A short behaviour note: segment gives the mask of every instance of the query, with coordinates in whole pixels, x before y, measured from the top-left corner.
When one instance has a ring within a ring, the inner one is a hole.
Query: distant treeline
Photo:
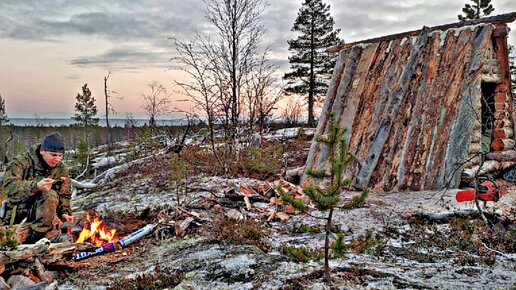
[[[81,141],[85,141],[92,147],[103,145],[108,143],[108,131],[107,127],[93,126],[87,128],[78,126],[65,126],[55,127],[51,126],[47,127],[39,126],[11,126],[0,127],[0,155],[2,163],[9,161],[16,155],[27,150],[30,146],[40,143],[45,136],[51,133],[56,132],[62,134],[65,139],[67,150],[75,150]],[[138,127],[116,127],[110,128],[111,142],[125,141],[131,141],[144,135],[148,135],[151,129],[147,126],[142,126]],[[187,127],[185,126],[163,126],[157,128],[158,132],[169,135],[173,138],[179,138]],[[198,130],[198,124],[191,129]]]

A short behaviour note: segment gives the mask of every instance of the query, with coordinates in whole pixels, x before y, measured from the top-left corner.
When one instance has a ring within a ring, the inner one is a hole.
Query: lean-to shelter
[[[342,126],[348,129],[346,137],[349,142],[350,152],[358,158],[344,174],[354,179],[354,186],[383,192],[434,189],[458,186],[465,171],[479,164],[482,152],[495,152],[497,157],[482,164],[501,168],[505,164],[502,157],[514,153],[514,116],[513,99],[510,88],[510,77],[507,38],[508,34],[507,24],[516,19],[516,12],[490,17],[444,25],[351,43],[344,44],[328,49],[338,54],[335,67],[306,164],[306,168],[318,171],[329,168],[327,146],[315,139],[326,134],[329,128],[331,112]],[[306,173],[302,182],[315,182]]]

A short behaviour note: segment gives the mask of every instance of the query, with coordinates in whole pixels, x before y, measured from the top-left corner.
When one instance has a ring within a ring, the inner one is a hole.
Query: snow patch
[[[299,136],[301,129],[303,134],[309,137],[313,136],[315,133],[315,128],[308,128],[294,127],[292,128],[288,128],[280,129],[270,134],[266,135],[263,136],[264,139],[269,140],[277,140],[290,139],[295,138]]]
[[[98,160],[93,166],[93,167],[99,169],[97,168],[106,167],[115,164],[116,164],[117,161],[115,157],[113,156],[109,156],[107,157],[103,157]]]

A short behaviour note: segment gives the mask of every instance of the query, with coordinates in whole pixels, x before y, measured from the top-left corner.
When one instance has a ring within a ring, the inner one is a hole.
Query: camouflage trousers
[[[19,224],[23,219],[28,218],[19,230],[19,242],[22,243],[26,240],[28,241],[45,237],[50,238],[55,234],[59,235],[62,223],[58,218],[56,213],[59,201],[58,193],[54,190],[51,190],[47,192],[43,192],[36,199],[28,200],[24,204],[23,202],[16,206],[17,208],[13,213],[13,207],[8,213],[5,221],[9,223],[13,214],[15,215],[14,222],[15,224]]]
[[[32,223],[32,229],[37,232],[45,233],[50,231],[55,227],[53,222],[57,214],[56,214],[59,201],[59,197],[58,193],[54,190],[50,190],[47,192],[43,192],[40,199],[39,197],[36,201],[35,208],[35,219]]]

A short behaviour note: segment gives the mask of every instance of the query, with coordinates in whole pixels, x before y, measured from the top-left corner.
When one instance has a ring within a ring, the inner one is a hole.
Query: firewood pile
[[[0,251],[0,270],[2,274],[0,278],[0,289],[24,289],[36,285],[41,284],[41,286],[53,283],[56,277],[56,271],[68,271],[90,266],[89,263],[72,261],[73,254],[78,251],[90,251],[96,247],[88,243],[77,244],[71,243],[52,243],[47,239],[43,238],[34,244],[19,245],[16,249],[7,251]]]
[[[157,223],[151,223],[123,237],[115,236],[115,230],[104,225],[97,212],[90,211],[86,215],[86,220],[80,233],[73,235],[77,237],[74,242],[58,243],[51,243],[46,237],[33,244],[24,244],[16,246],[15,249],[0,251],[0,289],[25,289],[29,287],[57,287],[57,277],[59,273],[72,271],[84,268],[94,267],[97,263],[116,262],[127,258],[128,251],[124,249],[137,240],[152,233],[158,238],[162,238],[165,233],[172,233],[179,238],[183,237],[188,228],[192,224],[200,225],[203,220],[197,213],[180,208],[178,208],[179,213],[174,220],[163,212],[157,215]],[[107,237],[109,239],[101,240],[101,236]]]
[[[300,214],[300,211],[296,209],[289,204],[284,204],[278,189],[279,188],[286,193],[290,193],[294,198],[303,200],[307,204],[311,204],[310,200],[304,193],[302,187],[293,184],[287,181],[281,179],[273,182],[268,182],[266,181],[262,183],[258,182],[253,184],[248,184],[241,182],[239,186],[227,189],[224,196],[233,200],[243,200],[248,211],[257,211],[260,218],[269,221],[277,220],[286,221],[290,219],[292,215]],[[216,205],[218,208],[220,205]]]

